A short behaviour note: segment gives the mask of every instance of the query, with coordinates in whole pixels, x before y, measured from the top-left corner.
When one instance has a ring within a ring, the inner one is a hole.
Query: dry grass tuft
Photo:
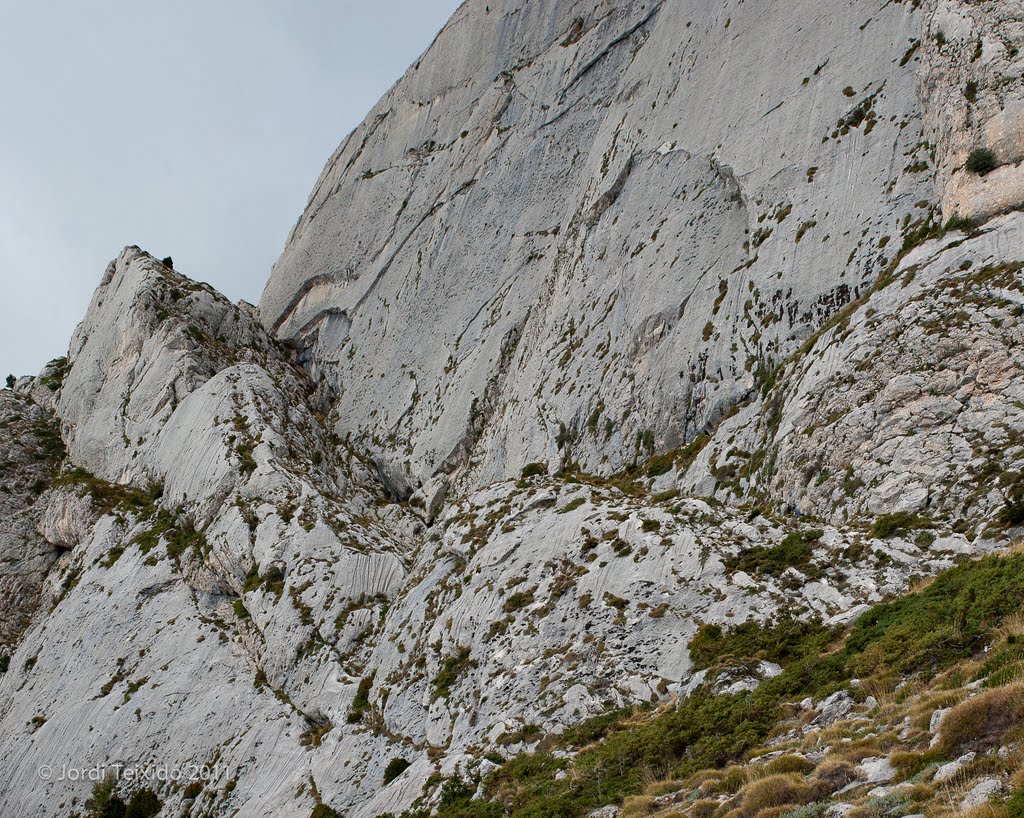
[[[719,802],[707,799],[701,799],[693,803],[689,810],[689,814],[690,818],[713,818],[719,810]]]
[[[841,789],[859,779],[861,776],[856,767],[852,762],[840,756],[827,756],[818,766],[815,770],[815,777],[819,780],[826,783],[835,790]]]
[[[944,716],[940,726],[940,745],[944,751],[951,754],[971,749],[983,749],[997,745],[1011,728],[1024,724],[1024,683],[1018,682],[1004,687],[996,688],[964,701]]]
[[[771,760],[766,763],[760,768],[761,774],[759,777],[776,774],[795,773],[806,775],[815,769],[815,764],[803,756],[795,755],[784,755]]]
[[[751,818],[770,808],[788,805],[798,806],[808,803],[815,798],[816,789],[798,775],[789,773],[772,775],[750,782],[738,794],[739,808],[744,816]]]
[[[656,797],[678,792],[684,789],[700,786],[677,780],[669,779],[663,780],[655,781],[647,785],[645,789],[645,794]]]
[[[622,810],[620,814],[621,818],[643,818],[643,816],[649,816],[658,811],[658,806],[654,797],[646,796],[637,796],[627,797],[623,803]]]

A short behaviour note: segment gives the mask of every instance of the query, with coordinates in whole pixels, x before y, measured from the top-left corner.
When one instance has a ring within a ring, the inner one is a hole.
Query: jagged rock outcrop
[[[780,369],[775,385],[723,423],[679,484],[684,491],[716,495],[734,502],[753,497],[815,517],[839,522],[899,512],[927,515],[981,536],[1023,493],[1019,465],[1024,448],[1024,378],[1020,356],[1024,302],[1024,214],[1015,213],[995,219],[969,237],[958,231],[923,243]]]
[[[51,415],[33,401],[22,391],[0,390],[0,426],[3,436],[0,446],[0,600],[0,666],[5,667],[10,653],[35,612],[47,573],[59,555],[59,547],[66,544],[55,541],[40,530],[46,504],[45,499],[50,482],[63,455],[63,446]]]
[[[311,795],[296,797],[309,775],[300,735],[323,721],[322,689],[356,690],[337,658],[322,660],[349,647],[357,631],[333,628],[329,649],[318,634],[321,626],[366,597],[385,599],[397,590],[404,575],[401,553],[416,524],[394,508],[381,509],[369,489],[371,471],[325,433],[306,400],[307,384],[246,309],[177,274],[135,248],[128,248],[109,268],[72,343],[70,361],[55,403],[74,468],[66,468],[38,516],[40,528],[54,544],[72,548],[47,578],[51,610],[36,620],[12,656],[0,700],[7,741],[3,767],[5,807],[22,815],[49,814],[56,798],[88,795],[88,784],[38,780],[39,765],[160,764],[182,769],[199,763],[222,764],[201,803],[214,812],[218,796],[213,787],[234,779],[255,746],[276,747],[268,763],[279,765],[277,778],[238,784],[234,802],[247,809],[299,815],[308,812]],[[95,508],[98,523],[81,531],[82,503]],[[63,676],[68,645],[74,645],[79,672]]]
[[[1004,544],[1024,524],[1022,343],[1024,215],[1015,211],[1020,88],[1002,80],[1016,70],[1019,11],[1009,3],[890,3],[871,11],[841,3],[469,2],[330,160],[256,307],[230,301],[131,246],[109,265],[65,358],[0,394],[4,518],[0,523],[0,630],[0,812],[26,817],[74,814],[93,782],[40,779],[40,767],[154,766],[185,771],[187,780],[155,783],[168,814],[306,816],[319,801],[355,818],[435,804],[441,777],[477,772],[607,709],[667,700],[699,688],[748,690],[781,669],[767,660],[694,677],[688,644],[699,628],[792,618],[842,624],[922,578]],[[999,168],[978,177],[961,166],[977,145],[990,146]],[[960,102],[966,77],[978,78],[977,107]],[[197,764],[211,767],[199,788],[185,786]]]

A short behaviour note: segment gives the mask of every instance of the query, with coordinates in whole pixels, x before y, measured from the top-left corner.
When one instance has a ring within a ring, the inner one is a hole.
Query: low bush
[[[546,463],[534,462],[523,467],[521,474],[523,479],[535,476],[542,476],[547,475],[548,469]]]
[[[122,798],[117,794],[117,782],[115,777],[109,776],[95,783],[91,795],[85,803],[88,818],[126,818],[126,805]]]
[[[646,473],[648,477],[656,477],[664,474],[670,471],[674,466],[674,454],[670,452],[665,454],[657,455],[651,457],[646,466]]]
[[[888,539],[912,531],[932,527],[932,523],[928,518],[909,512],[898,512],[879,516],[874,522],[871,532],[873,537],[880,539]]]
[[[983,176],[995,169],[998,165],[994,153],[990,150],[986,148],[977,148],[971,152],[966,162],[965,167],[967,170],[980,176]]]
[[[107,514],[115,510],[124,511],[147,517],[153,513],[163,490],[160,484],[153,483],[143,489],[112,483],[96,477],[86,470],[79,467],[75,467],[64,472],[56,477],[51,484],[56,488],[63,487],[76,487],[90,497],[93,502],[93,508],[101,514]]]
[[[804,621],[784,616],[774,623],[764,623],[752,620],[732,628],[726,634],[719,625],[707,624],[701,626],[690,643],[689,650],[691,660],[697,669],[707,668],[727,657],[735,659],[766,659],[783,665],[821,653],[837,638],[838,634],[834,629],[826,628],[816,621]]]
[[[132,795],[128,803],[125,813],[125,818],[154,818],[160,811],[162,807],[162,803],[152,789],[147,788],[143,788]]]
[[[455,654],[449,655],[443,662],[439,673],[434,682],[434,691],[435,697],[448,698],[452,688],[463,672],[471,666],[469,646],[459,646]]]
[[[395,757],[389,762],[384,771],[383,778],[383,785],[387,785],[400,776],[412,764],[408,760],[402,757]]]
[[[958,230],[966,232],[971,232],[974,228],[974,222],[970,219],[957,214],[953,214],[947,221],[943,228],[946,232]]]
[[[825,533],[820,530],[811,530],[803,532],[792,532],[776,545],[768,547],[754,547],[743,550],[735,557],[728,558],[723,562],[728,572],[744,571],[750,574],[764,573],[773,576],[779,576],[789,567],[799,568],[808,565],[813,555],[813,544]]]
[[[505,601],[503,605],[503,609],[506,613],[510,613],[518,611],[533,603],[534,599],[534,595],[532,591],[523,591],[511,594]]]
[[[1014,527],[1024,525],[1024,480],[1018,479],[1006,492],[1003,506],[1000,510],[998,516],[999,523],[1007,527]]]
[[[475,792],[475,786],[464,780],[457,774],[445,782],[442,787],[438,807],[438,814],[442,814],[448,818],[501,818],[502,811],[499,805],[472,799]]]
[[[361,679],[351,707],[347,716],[347,723],[352,724],[359,723],[370,706],[370,702],[369,697],[376,673],[372,673]]]
[[[877,605],[856,620],[845,645],[844,654],[854,675],[865,676],[884,668],[897,673],[920,672],[932,674],[960,659],[967,658],[984,645],[988,632],[1006,616],[1024,608],[1024,553],[1009,557],[990,557],[950,569],[921,591],[891,602]]]
[[[1009,797],[1000,806],[1003,811],[1004,818],[1024,818],[1024,789],[1018,789],[1011,793]]]

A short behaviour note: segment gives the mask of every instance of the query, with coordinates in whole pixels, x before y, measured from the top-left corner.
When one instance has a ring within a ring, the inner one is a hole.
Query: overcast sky
[[[458,0],[183,0],[155,3],[121,0],[0,0],[0,374],[35,374],[47,360],[63,354],[107,263],[126,244],[136,244],[158,256],[171,255],[181,273],[210,283],[235,300],[255,301],[329,154],[423,50],[459,4]]]

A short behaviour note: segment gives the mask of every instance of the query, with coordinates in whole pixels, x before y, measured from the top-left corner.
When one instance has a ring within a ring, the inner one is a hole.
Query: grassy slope
[[[782,663],[784,672],[750,692],[728,695],[703,688],[684,700],[658,710],[608,714],[562,735],[545,738],[535,752],[510,759],[483,781],[485,799],[471,800],[478,783],[451,779],[443,786],[438,818],[573,818],[609,804],[625,804],[624,817],[644,815],[718,817],[821,816],[832,803],[854,803],[850,817],[923,813],[936,816],[960,814],[959,803],[977,780],[992,776],[1004,782],[1004,797],[974,811],[979,815],[1024,816],[1024,626],[1024,553],[1009,553],[959,565],[912,594],[869,610],[843,633],[783,620],[771,628],[742,627],[727,633],[704,631],[690,648],[697,665],[714,670],[739,667],[761,658]],[[843,721],[823,729],[806,728],[814,713],[795,704],[808,697],[818,700],[841,689],[863,704]],[[867,795],[874,785],[857,783],[859,762],[868,757],[888,758],[898,771],[894,783],[907,782],[888,793]],[[977,758],[949,783],[933,784],[930,778],[938,765],[972,750]],[[935,708],[954,706],[934,743],[927,727]]]

